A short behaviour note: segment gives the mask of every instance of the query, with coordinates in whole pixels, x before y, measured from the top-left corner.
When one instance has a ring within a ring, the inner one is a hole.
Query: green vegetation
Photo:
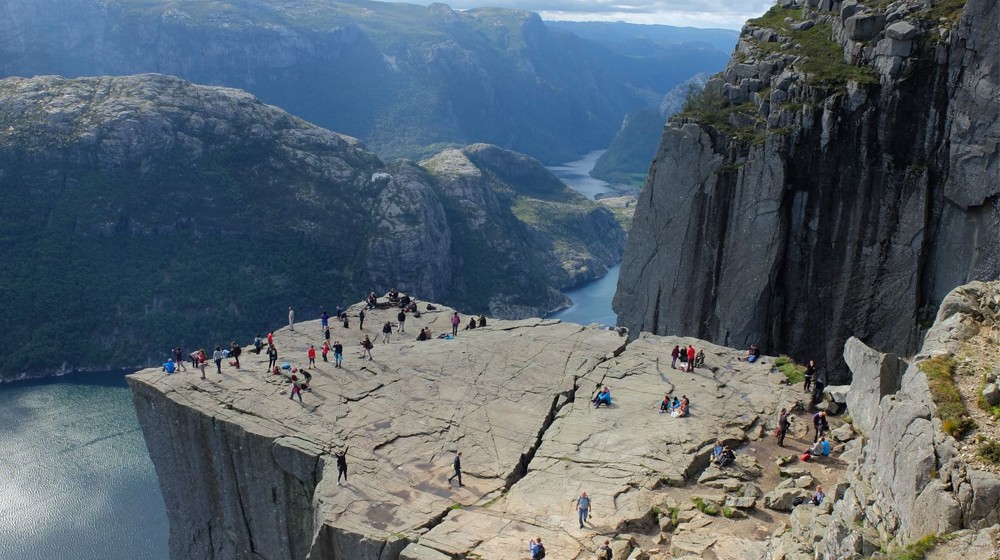
[[[455,503],[448,507],[449,510],[459,510],[463,508],[463,505],[459,503]]]
[[[950,23],[956,22],[964,11],[966,0],[937,0],[934,4],[927,9],[927,18],[936,22],[943,18]]]
[[[1000,465],[1000,442],[993,440],[987,440],[978,444],[977,451],[978,456],[987,462],[996,465]]]
[[[806,367],[796,363],[786,355],[782,355],[775,359],[775,367],[784,374],[790,384],[797,384],[804,382]]]
[[[761,144],[766,137],[765,122],[759,115],[757,106],[752,102],[747,102],[736,105],[729,105],[723,98],[711,94],[704,90],[697,90],[689,93],[682,111],[677,114],[681,117],[690,118],[709,126],[723,133],[752,144]]]
[[[722,510],[722,514],[725,518],[730,519],[736,518],[736,514],[737,510],[734,508],[728,506],[724,506]]]
[[[714,516],[718,515],[719,511],[716,505],[712,503],[707,502],[700,497],[693,497],[692,502],[696,508],[703,513],[710,516]]]
[[[955,360],[949,356],[935,356],[920,363],[919,368],[926,375],[930,392],[937,409],[937,415],[942,422],[942,430],[960,440],[968,431],[976,427],[975,422],[969,417],[967,408],[954,382]]]
[[[785,9],[775,5],[761,17],[749,20],[748,24],[772,29],[781,35],[789,37],[793,46],[788,52],[805,57],[799,63],[802,69],[815,84],[842,85],[850,81],[856,81],[862,83],[877,83],[877,78],[870,69],[860,67],[844,62],[843,48],[832,38],[832,29],[829,24],[817,20],[814,26],[806,30],[792,30],[791,24],[802,20],[802,9]],[[758,42],[757,46],[766,52],[782,52],[780,42]],[[785,17],[791,18],[792,22],[786,22]]]
[[[895,550],[890,550],[885,556],[886,560],[924,560],[929,552],[935,548],[940,542],[945,542],[948,538],[933,534],[929,534],[901,549]]]

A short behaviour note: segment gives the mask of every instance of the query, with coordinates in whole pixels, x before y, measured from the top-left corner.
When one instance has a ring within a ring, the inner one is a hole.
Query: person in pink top
[[[452,335],[457,337],[458,328],[461,323],[461,319],[456,310],[453,314],[451,318],[452,330]]]

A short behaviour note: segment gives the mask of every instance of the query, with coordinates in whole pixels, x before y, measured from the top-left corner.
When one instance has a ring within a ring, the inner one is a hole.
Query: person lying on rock
[[[609,407],[611,406],[611,397],[610,390],[608,386],[604,386],[595,396],[592,401],[595,408],[599,408],[603,404]]]

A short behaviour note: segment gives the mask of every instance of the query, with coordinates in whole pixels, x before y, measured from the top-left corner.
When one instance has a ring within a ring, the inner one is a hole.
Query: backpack
[[[540,560],[545,558],[545,549],[543,545],[539,544],[538,551],[534,558],[538,560]]]

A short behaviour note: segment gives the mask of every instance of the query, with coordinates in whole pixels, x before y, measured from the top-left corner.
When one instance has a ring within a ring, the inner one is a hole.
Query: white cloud
[[[490,6],[518,9],[538,12],[544,19],[582,21],[622,21],[637,23],[700,27],[720,27],[739,30],[746,20],[761,15],[773,4],[774,0],[568,0],[484,0],[458,0],[448,3],[452,8],[461,9]],[[415,0],[422,4],[429,4],[430,0]]]

